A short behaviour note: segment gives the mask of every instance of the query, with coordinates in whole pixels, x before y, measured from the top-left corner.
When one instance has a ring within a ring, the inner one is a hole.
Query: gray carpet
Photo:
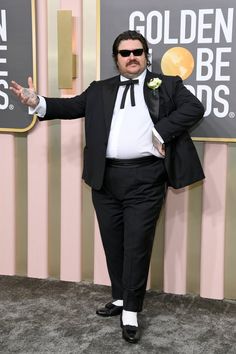
[[[153,291],[147,292],[144,309],[139,318],[142,330],[142,340],[137,344],[129,344],[122,339],[119,324],[119,317],[103,318],[96,316],[95,311],[97,307],[110,299],[110,288],[83,282],[81,283],[65,282],[53,280],[42,280],[20,277],[0,276],[0,353],[86,353],[90,354],[121,353],[144,353],[173,354],[177,353],[186,354],[236,354],[236,302],[208,300],[193,296],[179,296],[167,294],[159,294]]]

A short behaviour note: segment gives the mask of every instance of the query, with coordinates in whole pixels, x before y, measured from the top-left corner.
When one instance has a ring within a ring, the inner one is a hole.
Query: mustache
[[[126,65],[126,67],[130,65],[135,64],[139,65],[139,62],[137,60],[133,59],[134,60],[130,60]]]

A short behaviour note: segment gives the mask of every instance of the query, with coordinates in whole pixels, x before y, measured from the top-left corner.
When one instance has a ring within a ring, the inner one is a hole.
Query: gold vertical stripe
[[[82,206],[83,204],[82,212],[82,239],[81,244],[82,252],[81,256],[82,272],[81,272],[83,280],[93,280],[94,276],[94,211],[92,202],[91,197],[91,192],[90,188],[83,183],[82,188]]]
[[[15,220],[16,224],[16,238],[15,253],[16,271],[16,275],[20,275],[25,276],[27,275],[27,136],[24,132],[20,134],[16,134],[14,139],[15,145],[15,180],[16,194],[15,198],[16,216]]]
[[[48,121],[48,205],[49,209],[48,222],[48,270],[49,276],[59,278],[60,276],[60,241],[61,197],[61,166],[60,159],[61,161],[60,121],[56,120]],[[57,72],[58,65],[57,42],[57,10],[60,9],[60,0],[51,0],[47,2],[48,6],[48,84],[48,95],[51,96],[56,97],[60,96],[60,92],[58,88],[58,70]]]
[[[27,161],[27,133],[22,132],[32,128],[37,120],[36,116],[34,116],[32,123],[27,129],[19,129],[20,134],[16,133],[14,141],[15,147],[15,186],[16,190],[15,201],[15,213],[16,233],[15,256],[15,261],[16,275],[27,276],[28,238],[28,230],[27,226],[28,210],[28,205],[27,200],[28,196]],[[32,31],[32,42],[33,74],[33,79],[35,87],[37,87],[37,83],[36,52],[36,17],[35,0],[31,0]]]
[[[201,233],[202,211],[202,182],[198,182],[189,187],[188,206],[188,227],[187,250],[187,277],[186,281],[187,285],[186,289],[188,293],[200,294],[200,268],[201,246]],[[203,161],[204,153],[204,144],[199,142],[198,144],[196,141],[195,146],[198,152],[201,162]]]
[[[68,10],[60,10],[57,14],[57,18],[58,24],[57,28],[58,32],[58,81],[60,89],[65,89],[72,88],[72,71],[73,73],[72,66],[72,11]]]
[[[98,13],[99,3],[95,0],[83,0],[83,89],[86,89],[91,82],[96,79],[97,69],[97,41],[100,35],[97,31],[98,21],[101,22]],[[94,211],[91,198],[91,193],[90,188],[83,183],[82,186],[82,201],[83,205],[82,212],[82,218],[83,222],[82,227],[82,279],[93,279],[94,257]]]
[[[164,213],[164,207],[163,207],[158,221],[156,229],[152,255],[151,262],[151,288],[160,291],[162,291],[164,286],[164,220],[165,222]]]
[[[227,180],[226,203],[226,214],[225,221],[226,225],[225,234],[225,253],[224,276],[224,297],[228,299],[236,299],[236,258],[235,254],[236,246],[236,237],[235,235],[236,225],[235,209],[236,201],[236,145],[232,143],[228,145],[228,159]]]

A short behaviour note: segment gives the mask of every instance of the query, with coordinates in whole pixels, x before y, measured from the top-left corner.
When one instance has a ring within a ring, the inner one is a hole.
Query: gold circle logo
[[[188,78],[192,73],[194,68],[194,59],[190,51],[185,48],[181,47],[174,47],[165,52],[165,53],[162,58],[161,63],[161,67],[163,74],[168,75],[178,75],[184,80]]]

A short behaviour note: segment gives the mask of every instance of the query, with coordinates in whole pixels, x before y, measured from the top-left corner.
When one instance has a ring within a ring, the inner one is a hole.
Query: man
[[[42,98],[34,93],[32,78],[28,78],[29,90],[12,81],[11,90],[39,116],[39,120],[58,119],[73,119],[85,116],[85,125],[86,145],[84,151],[84,162],[83,179],[92,189],[92,197],[98,220],[112,288],[112,301],[96,311],[98,315],[107,317],[121,314],[121,323],[123,338],[131,343],[136,343],[140,338],[140,329],[136,314],[142,310],[147,280],[156,223],[164,200],[167,186],[181,188],[204,178],[202,169],[188,130],[203,117],[204,109],[199,100],[186,89],[179,77],[170,77],[149,72],[146,68],[149,64],[147,43],[144,37],[136,31],[126,31],[116,38],[113,45],[113,57],[120,75],[102,81],[94,82],[80,95],[69,99],[57,98]]]

